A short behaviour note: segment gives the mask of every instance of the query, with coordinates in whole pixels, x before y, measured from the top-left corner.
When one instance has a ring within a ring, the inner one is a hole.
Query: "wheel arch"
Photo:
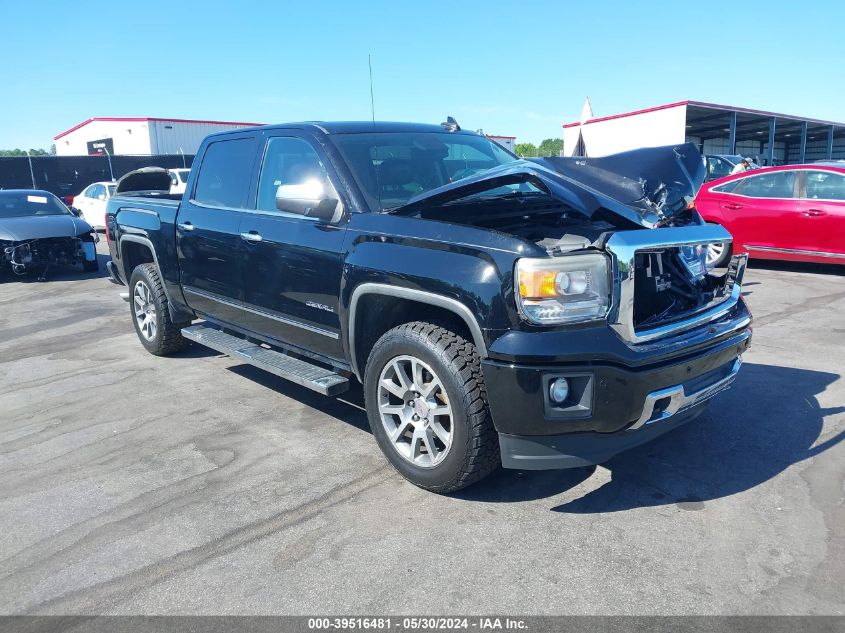
[[[140,236],[130,235],[123,235],[120,239],[120,253],[125,279],[128,281],[136,267],[141,264],[148,263],[153,263],[160,269],[152,242],[148,239]]]
[[[453,298],[420,290],[376,283],[362,283],[352,292],[348,312],[348,326],[347,331],[349,356],[353,371],[359,380],[363,380],[363,367],[374,344],[382,334],[394,327],[410,321],[425,320],[445,321],[455,326],[459,333],[472,340],[481,358],[487,358],[487,347],[481,328],[471,310],[463,303]],[[362,308],[368,305],[376,307],[379,318],[369,319],[362,317]]]
[[[120,236],[120,250],[121,260],[127,285],[129,284],[132,273],[138,265],[146,263],[154,264],[162,276],[164,293],[166,297],[171,318],[174,322],[189,321],[193,319],[194,315],[178,307],[173,300],[164,281],[163,272],[158,259],[155,248],[151,240],[143,236],[128,234]]]

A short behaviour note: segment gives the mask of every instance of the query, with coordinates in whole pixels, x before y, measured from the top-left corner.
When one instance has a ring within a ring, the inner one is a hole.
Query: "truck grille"
[[[732,310],[739,300],[742,277],[746,262],[746,255],[734,256],[726,274],[705,274],[686,263],[681,249],[701,247],[713,242],[730,242],[731,238],[725,229],[715,224],[621,232],[613,234],[605,246],[614,260],[614,305],[609,320],[611,327],[625,340],[632,343],[640,343],[677,334],[723,317]]]
[[[727,299],[730,293],[727,288],[729,275],[725,274],[719,276],[711,274],[698,277],[693,276],[683,264],[679,246],[653,251],[637,252],[635,256],[634,285],[633,324],[636,331],[642,331],[688,318],[706,307],[715,305]]]

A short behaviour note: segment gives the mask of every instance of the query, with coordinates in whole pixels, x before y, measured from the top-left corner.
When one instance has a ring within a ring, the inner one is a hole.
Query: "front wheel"
[[[478,355],[474,345],[449,329],[425,322],[413,322],[396,327],[383,335],[375,345],[368,359],[364,379],[366,407],[371,428],[380,448],[394,467],[410,482],[422,488],[440,493],[453,492],[480,480],[494,470],[500,463],[498,440],[490,415]]]
[[[171,321],[168,304],[162,281],[158,270],[154,264],[147,263],[136,266],[130,278],[130,310],[136,332],[140,341],[150,353],[161,356],[173,353],[181,349],[185,342],[180,330],[188,324],[176,324]]]
[[[732,244],[728,242],[709,243],[707,247],[706,259],[708,266],[712,268],[718,268],[726,266],[732,255]]]

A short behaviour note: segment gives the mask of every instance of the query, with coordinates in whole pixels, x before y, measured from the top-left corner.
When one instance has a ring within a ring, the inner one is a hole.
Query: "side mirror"
[[[299,184],[280,185],[276,191],[276,206],[278,210],[320,220],[328,223],[334,219],[339,206],[339,202],[334,191],[328,186],[319,180],[315,178]]]
[[[79,209],[75,207],[70,207],[70,210],[73,215],[77,217],[81,217],[83,212]]]
[[[97,197],[98,200],[103,201],[107,198],[106,197],[105,194],[99,194]]]

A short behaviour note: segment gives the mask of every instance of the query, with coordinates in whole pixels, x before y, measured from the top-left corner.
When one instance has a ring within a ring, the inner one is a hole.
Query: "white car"
[[[183,194],[185,191],[190,169],[184,168],[178,168],[176,169],[169,169],[168,172],[171,178],[170,194]]]
[[[113,195],[115,187],[115,183],[111,182],[95,182],[87,187],[79,194],[74,197],[72,206],[80,210],[82,214],[82,218],[95,229],[105,229],[105,225],[106,205],[109,198]]]

